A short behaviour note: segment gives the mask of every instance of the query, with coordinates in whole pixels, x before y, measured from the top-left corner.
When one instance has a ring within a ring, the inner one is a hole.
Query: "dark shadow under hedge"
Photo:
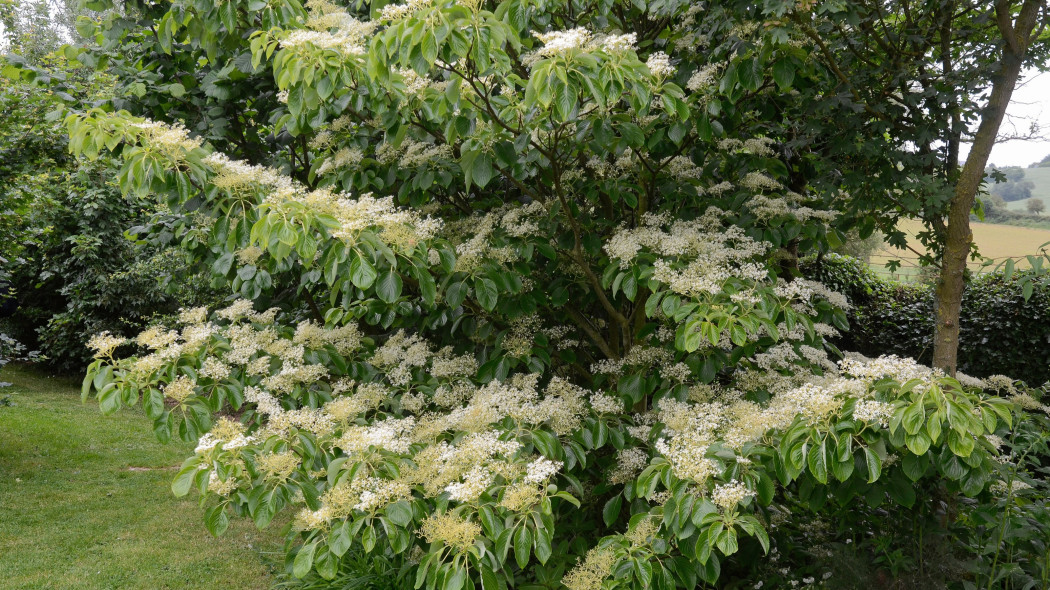
[[[967,286],[962,305],[959,370],[976,378],[1000,373],[1036,386],[1050,380],[1050,278],[1039,279],[1030,300],[1024,301],[1017,275],[1007,281],[1000,272],[975,276]],[[853,350],[867,355],[894,354],[913,357],[928,364],[932,357],[934,321],[934,295],[931,285],[907,284],[880,278],[864,263],[849,257],[830,255],[821,260],[807,259],[802,264],[803,274],[843,293],[854,306],[849,313],[850,329],[836,343],[842,350]]]

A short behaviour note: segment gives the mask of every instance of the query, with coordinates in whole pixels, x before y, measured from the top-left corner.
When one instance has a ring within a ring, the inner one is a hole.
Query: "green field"
[[[1050,167],[1043,168],[1024,168],[1025,179],[1033,182],[1032,199],[1042,199],[1044,203],[1050,210]],[[1007,207],[1010,211],[1026,212],[1028,199],[1023,200],[1008,202]]]
[[[1030,255],[1038,255],[1042,246],[1050,241],[1050,229],[1037,229],[998,224],[980,223],[973,223],[971,227],[981,255],[1001,261],[1009,257],[1018,258]],[[897,250],[885,245],[870,258],[871,267],[882,276],[902,280],[914,280],[920,272],[917,262],[919,257],[910,250]],[[909,220],[901,223],[899,227],[909,235],[909,245],[917,250],[922,250],[922,244],[913,236],[924,228],[920,222]],[[894,273],[890,273],[885,267],[885,263],[890,260],[900,260],[903,266]],[[970,267],[976,269],[981,267],[980,261],[970,261]],[[1029,266],[1027,261],[1019,260],[1017,264],[1021,267]],[[1049,253],[1050,246],[1046,246]]]
[[[263,589],[271,586],[273,564],[282,562],[281,537],[276,529],[259,532],[248,522],[235,519],[224,537],[213,539],[204,529],[201,509],[193,499],[176,499],[168,486],[179,464],[193,449],[185,443],[157,444],[149,424],[140,411],[130,410],[114,416],[102,416],[96,403],[81,404],[78,383],[49,378],[9,365],[0,372],[0,381],[11,381],[14,386],[0,389],[0,588],[11,589],[81,588],[86,589]]]

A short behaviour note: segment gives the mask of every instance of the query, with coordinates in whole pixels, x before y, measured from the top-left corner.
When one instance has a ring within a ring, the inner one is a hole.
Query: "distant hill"
[[[1050,212],[1050,167],[1043,167],[1041,168],[1024,168],[1024,179],[1033,182],[1032,199],[1042,199]],[[1010,211],[1027,211],[1026,207],[1027,199],[1023,200],[1008,202],[1007,206]]]

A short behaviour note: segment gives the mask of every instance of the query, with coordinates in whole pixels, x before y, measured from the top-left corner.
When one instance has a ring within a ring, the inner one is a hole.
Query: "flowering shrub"
[[[284,104],[268,120],[271,130],[309,139],[311,163],[305,182],[280,170],[229,158],[183,127],[98,108],[66,115],[73,150],[90,157],[111,149],[124,158],[119,183],[126,193],[163,196],[176,219],[172,230],[236,295],[224,309],[184,309],[178,325],[153,327],[135,339],[139,355],[115,357],[124,339],[102,333],[91,344],[98,353],[83,385],[107,413],[142,402],[161,440],[174,436],[198,443],[171,486],[176,494],[199,493],[209,531],[219,534],[234,514],[267,526],[281,510],[293,513],[291,559],[293,575],[335,579],[352,555],[377,554],[416,588],[669,588],[713,584],[739,554],[771,550],[772,515],[858,500],[913,505],[917,481],[934,480],[954,492],[980,494],[997,474],[993,433],[1012,424],[1014,404],[906,359],[844,356],[826,340],[845,327],[846,299],[818,283],[791,277],[787,257],[822,243],[833,215],[822,198],[793,191],[777,138],[746,131],[745,93],[759,101],[790,82],[778,65],[775,85],[756,80],[762,60],[794,66],[800,43],[785,30],[766,38],[755,21],[736,22],[726,15],[702,23],[693,4],[600,8],[573,19],[544,4],[416,1],[350,12],[329,2],[174,2],[155,29],[161,50],[207,29],[236,43],[248,37],[254,67],[271,70]],[[671,24],[625,34],[648,11]],[[274,307],[275,292],[298,294]]]
[[[1012,417],[1009,403],[973,394],[956,381],[902,359],[848,360],[821,376],[744,370],[724,386],[705,385],[674,365],[669,348],[653,347],[593,369],[611,377],[642,365],[659,371],[649,411],[628,412],[635,403],[629,390],[589,391],[562,378],[524,372],[480,383],[476,358],[398,331],[379,346],[352,324],[329,330],[305,320],[293,328],[275,323],[275,311],[258,313],[243,299],[209,317],[203,309],[185,311],[180,329],[151,329],[137,339],[149,354],[113,361],[108,354],[124,340],[102,335],[92,343],[101,354],[84,385],[96,388],[105,412],[142,400],[162,439],[172,431],[200,441],[171,486],[177,495],[196,488],[207,506],[206,525],[216,535],[226,528],[230,511],[264,526],[283,508],[296,510],[294,526],[305,542],[295,559],[295,573],[305,575],[312,566],[325,578],[336,575],[339,559],[353,546],[393,553],[416,567],[417,582],[442,587],[532,579],[554,556],[561,569],[574,565],[562,580],[568,588],[596,588],[613,576],[627,587],[647,587],[659,578],[669,587],[716,580],[721,560],[736,553],[740,537],[752,537],[768,549],[768,525],[757,507],[777,505],[777,486],[789,486],[815,508],[827,500],[829,485],[840,500],[886,493],[905,506],[915,501],[911,482],[934,473],[973,495],[983,490],[995,468],[995,445],[987,435]],[[240,419],[212,415],[225,408],[243,412]]]

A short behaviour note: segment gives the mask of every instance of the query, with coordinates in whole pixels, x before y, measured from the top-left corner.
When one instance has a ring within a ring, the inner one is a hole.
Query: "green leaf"
[[[334,579],[338,572],[340,560],[333,553],[329,547],[325,546],[321,546],[319,552],[315,555],[314,566],[323,579],[330,580]]]
[[[791,87],[795,76],[795,68],[789,59],[781,59],[774,63],[773,68],[773,78],[777,85],[781,91],[786,90]]]
[[[828,454],[826,444],[826,440],[822,440],[820,443],[815,445],[810,448],[807,455],[807,459],[809,470],[819,483],[826,484],[828,480]]]
[[[602,512],[603,520],[607,527],[612,527],[613,523],[618,519],[622,504],[622,495],[616,495],[608,501],[605,504]]]
[[[491,160],[488,154],[481,153],[473,160],[471,173],[471,177],[474,183],[480,188],[484,188],[494,175],[494,170],[492,166]]]
[[[845,482],[849,479],[853,472],[855,467],[855,463],[851,454],[847,461],[834,461],[832,464],[832,472],[836,478],[841,482]]]
[[[392,270],[388,270],[379,280],[376,286],[376,291],[381,300],[387,303],[392,303],[398,299],[402,293],[403,283],[400,275]]]
[[[425,303],[429,306],[433,306],[436,298],[436,284],[432,275],[424,268],[419,271],[417,279],[419,284],[420,293]]]
[[[465,569],[457,567],[453,570],[453,574],[447,578],[442,586],[442,590],[461,590],[465,585],[467,578],[467,574]]]
[[[333,527],[329,537],[329,544],[330,550],[336,557],[342,557],[349,549],[352,543],[352,538],[350,534],[350,527],[348,522],[345,521],[339,525]]]
[[[197,464],[191,464],[180,470],[171,484],[171,490],[175,496],[180,497],[187,495],[192,485],[193,480],[198,470]]]
[[[923,455],[928,451],[931,444],[930,438],[923,432],[919,432],[917,435],[911,435],[906,437],[906,445],[909,450],[916,455]],[[951,442],[949,438],[949,446],[951,446]]]
[[[975,447],[975,442],[972,436],[968,434],[961,435],[952,429],[947,436],[948,445],[951,451],[956,455],[960,457],[969,457],[972,453]]]
[[[645,394],[644,386],[645,382],[643,375],[639,373],[634,373],[623,377],[619,379],[617,390],[620,395],[624,396],[633,403],[637,403],[642,399]]]
[[[619,127],[620,133],[627,142],[632,148],[639,148],[644,144],[645,140],[644,134],[639,126],[633,123],[622,123]]]
[[[450,308],[455,308],[460,306],[464,300],[469,290],[469,287],[464,281],[452,283],[445,292],[445,301]]]
[[[301,548],[295,558],[293,564],[293,575],[297,578],[303,579],[308,574],[312,567],[315,553],[317,548],[317,542],[312,542]]]
[[[541,564],[546,564],[553,553],[553,549],[551,544],[551,540],[546,530],[537,530],[534,541],[534,549],[536,557]]]
[[[353,284],[361,289],[367,289],[373,284],[378,275],[378,273],[372,263],[363,257],[359,255],[351,259],[350,268],[350,277]]]
[[[528,563],[533,540],[531,532],[527,527],[523,526],[514,533],[514,551],[515,559],[519,567],[524,569]]]
[[[120,409],[120,391],[115,383],[110,382],[103,387],[98,395],[99,405],[101,412],[106,415],[111,415]]]
[[[208,509],[205,514],[205,524],[207,529],[213,536],[217,537],[224,533],[227,529],[229,524],[229,518],[226,511],[226,504],[222,503]]]
[[[920,401],[916,401],[904,411],[903,417],[901,423],[907,433],[914,436],[922,427],[925,420],[925,409]]]
[[[386,511],[387,517],[394,523],[402,527],[406,527],[412,522],[412,509],[408,502],[402,500],[387,506]]]
[[[496,286],[492,280],[485,278],[477,278],[474,283],[476,299],[486,311],[491,311],[495,308],[498,298],[498,294]]]
[[[232,268],[235,261],[235,257],[233,253],[226,253],[218,258],[213,264],[212,268],[215,273],[224,276],[228,274]]]
[[[716,541],[716,545],[723,554],[727,556],[734,554],[738,549],[737,535],[735,529],[730,528],[722,531],[718,536]]]
[[[879,456],[873,451],[867,447],[863,447],[863,451],[868,473],[868,483],[872,483],[879,479],[881,472],[882,462]]]
[[[482,590],[499,590],[500,586],[497,577],[489,567],[483,564],[481,567],[481,576]]]
[[[924,474],[928,465],[928,461],[926,459],[926,455],[919,455],[905,454],[901,461],[902,470],[908,478],[914,481],[918,481]]]

